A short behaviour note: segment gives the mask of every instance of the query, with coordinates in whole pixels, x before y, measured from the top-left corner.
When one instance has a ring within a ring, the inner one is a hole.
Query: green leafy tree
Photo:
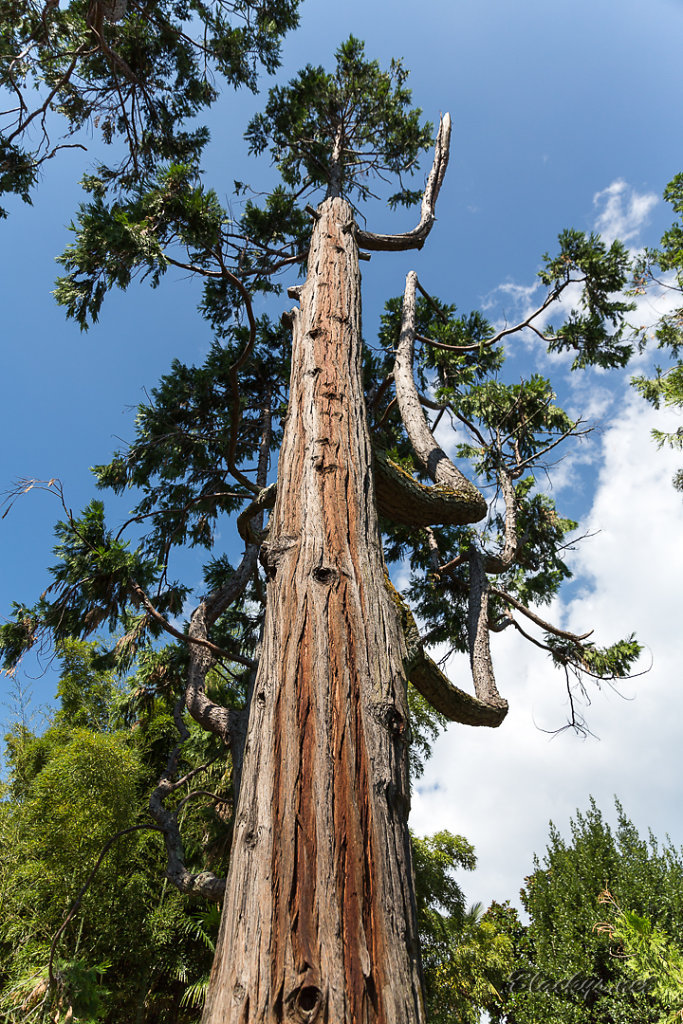
[[[413,838],[417,906],[425,980],[427,1017],[434,1024],[457,1021],[461,1024],[479,1024],[482,1011],[491,1008],[506,978],[513,969],[513,942],[507,933],[482,913],[478,904],[466,909],[464,893],[452,873],[457,868],[474,869],[476,862],[473,847],[463,838],[444,831],[424,838]]]
[[[188,995],[211,965],[211,951],[198,944],[191,927],[196,914],[215,914],[215,905],[179,893],[175,887],[160,883],[167,862],[158,829],[150,829],[147,808],[150,788],[163,769],[174,728],[172,711],[162,697],[146,698],[136,677],[124,684],[109,670],[96,669],[97,645],[73,640],[63,644],[58,706],[47,729],[38,736],[17,723],[6,738],[8,776],[0,804],[0,882],[3,910],[0,926],[0,1011],[8,1022],[22,1021],[42,1011],[46,1020],[70,1010],[75,1021],[147,1022],[197,1019]],[[206,766],[208,751],[200,729],[194,743],[186,745],[186,765],[202,792],[184,786],[181,799],[188,863],[212,856],[212,845],[225,842],[231,826],[231,802],[216,803],[226,786],[214,764]]]
[[[683,1018],[683,955],[679,946],[672,942],[664,930],[654,927],[649,919],[621,907],[609,891],[605,890],[599,897],[600,903],[608,905],[612,918],[597,928],[608,934],[620,947],[620,953],[625,959],[625,970],[637,979],[647,978],[653,982],[651,989],[653,995],[669,1010],[658,1024],[675,1024]]]
[[[496,1022],[527,1024],[541,1020],[561,1024],[610,1024],[614,1021],[658,1024],[669,1006],[650,979],[651,970],[639,970],[638,962],[616,954],[616,943],[610,941],[610,929],[599,926],[599,901],[606,886],[621,906],[627,906],[670,935],[675,946],[679,942],[683,889],[683,855],[669,844],[661,848],[653,836],[643,839],[617,802],[617,827],[612,831],[593,801],[585,813],[578,812],[571,822],[571,839],[564,840],[555,826],[551,825],[549,845],[542,860],[535,858],[535,869],[522,890],[522,904],[529,917],[529,926],[522,926],[513,910],[499,907],[492,911],[494,921],[513,939],[515,966],[492,1018]],[[620,941],[622,920],[615,918],[614,923]]]
[[[628,358],[622,292],[629,260],[622,245],[566,231],[540,274],[547,296],[525,321],[497,333],[478,312],[459,317],[454,306],[433,298],[411,271],[402,301],[389,303],[377,351],[362,343],[359,261],[363,253],[422,248],[430,232],[448,160],[451,119],[442,118],[424,191],[406,187],[433,135],[411,104],[401,63],[382,70],[352,37],[337,50],[335,71],[309,67],[271,95],[246,132],[254,153],[270,153],[281,178],[260,206],[245,193],[240,216],[230,215],[198,171],[202,133],[184,156],[170,142],[148,152],[141,142],[139,168],[98,166],[89,174],[56,297],[83,328],[100,315],[107,292],[145,276],[156,286],[171,266],[187,269],[205,281],[200,309],[217,336],[203,367],[175,364],[140,410],[134,443],[96,471],[100,486],[137,491],[131,520],[114,530],[97,500],[75,517],[55,481],[45,485],[63,500],[52,586],[34,606],[18,604],[0,636],[6,667],[42,639],[84,638],[106,627],[114,633],[106,666],[135,670],[144,696],[173,707],[179,739],[149,800],[152,818],[165,837],[169,877],[183,892],[223,901],[224,910],[204,1016],[205,1024],[238,1015],[245,1022],[326,1015],[366,1022],[424,1020],[408,826],[410,721],[428,729],[442,717],[473,726],[499,726],[509,708],[495,681],[489,636],[509,626],[532,638],[564,672],[571,697],[574,680],[623,678],[640,652],[632,636],[605,648],[554,625],[538,612],[570,574],[561,554],[573,525],[537,487],[534,474],[547,455],[585,430],[556,405],[551,383],[537,375],[510,384],[503,380],[504,342],[526,329],[543,335],[551,351],[572,350],[576,366],[622,366]],[[182,714],[183,706],[221,749],[239,792],[227,880],[227,848],[203,871],[188,868],[176,806],[187,751],[199,741]],[[371,188],[392,205],[422,198],[419,224],[405,234],[380,234],[359,227],[356,205],[372,198]],[[191,590],[173,575],[174,553],[185,544],[207,550],[203,595],[187,622],[177,626]],[[306,281],[288,289],[300,305],[277,323],[254,310],[258,293],[278,293],[281,274],[307,262]],[[474,693],[452,685],[427,651],[437,640],[469,653]],[[215,545],[226,516],[234,516],[244,552],[236,565]],[[540,333],[540,318],[578,284],[577,307],[562,322]],[[451,460],[432,433],[445,415],[462,429]],[[397,593],[386,570],[406,559],[413,573],[405,595]],[[126,6],[121,19],[121,45],[142,19]],[[152,97],[168,103],[167,81],[148,78]],[[113,64],[105,59],[91,73],[106,86]],[[189,111],[179,108],[170,118],[176,139]],[[215,8],[196,5],[190,12],[204,22]],[[167,718],[158,739],[171,745]],[[185,80],[173,83],[182,103]],[[583,727],[572,703],[572,726]],[[269,467],[278,452],[277,479]]]

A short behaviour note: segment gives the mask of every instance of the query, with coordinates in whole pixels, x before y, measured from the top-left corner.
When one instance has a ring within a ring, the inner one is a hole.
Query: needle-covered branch
[[[241,730],[238,737],[234,728],[234,714],[209,699],[206,693],[206,677],[216,660],[208,653],[207,640],[211,628],[221,614],[243,595],[256,569],[257,564],[258,544],[249,539],[242,560],[238,568],[222,586],[202,600],[192,615],[187,635],[194,641],[204,641],[205,650],[190,650],[186,699],[186,705],[193,718],[206,729],[219,735],[227,743],[232,745],[234,762],[241,765]],[[261,434],[257,475],[257,486],[263,488],[267,477],[272,433],[272,414],[268,400],[263,406],[261,420]],[[256,518],[256,531],[262,530],[264,505],[262,502],[249,518]],[[258,665],[249,658],[249,667],[255,669]],[[237,658],[238,663],[243,663],[247,659]]]
[[[556,636],[565,639],[578,643],[582,642],[592,635],[594,631],[590,630],[583,634],[578,635],[571,632],[560,629],[542,618],[536,613],[514,597],[506,592],[498,588],[491,585],[489,591],[502,599],[505,603],[510,605],[518,610],[537,625]]]
[[[176,4],[166,0],[150,5],[109,3],[104,0],[66,4],[29,2],[3,6],[3,32],[0,47],[0,87],[11,99],[0,119],[0,192],[15,193],[28,203],[41,166],[69,144],[102,149],[113,142],[120,161],[110,167],[100,166],[100,177],[110,186],[125,189],[168,163],[198,163],[209,133],[197,120],[218,98],[217,82],[255,89],[259,68],[271,71],[279,64],[281,37],[297,23],[298,0],[280,0],[276,3],[214,1],[198,6],[195,19],[188,21]],[[55,146],[50,141],[48,127],[60,136]]]
[[[489,349],[495,349],[505,340],[529,330],[545,343],[549,352],[569,351],[575,353],[572,369],[580,369],[594,364],[605,368],[622,367],[628,362],[633,350],[631,343],[623,340],[627,329],[625,317],[635,306],[623,299],[624,290],[629,278],[630,258],[627,251],[618,240],[608,247],[597,235],[568,230],[559,235],[559,251],[556,256],[544,255],[545,267],[537,274],[542,284],[548,288],[545,298],[516,324],[495,331],[491,328],[471,341],[457,344],[421,332],[418,336],[420,341],[436,350],[455,354],[482,353]],[[560,319],[561,325],[555,329],[549,321],[554,311]],[[573,305],[567,313],[566,307],[570,301]]]

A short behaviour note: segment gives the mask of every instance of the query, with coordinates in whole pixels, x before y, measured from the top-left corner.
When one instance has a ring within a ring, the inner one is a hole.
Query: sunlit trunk
[[[313,231],[307,278],[294,319],[290,405],[279,462],[277,501],[262,556],[268,577],[267,609],[260,665],[254,688],[223,918],[203,1024],[245,1024],[288,1021],[352,1024],[413,1024],[424,1021],[408,830],[407,713],[402,662],[404,650],[396,612],[386,589],[374,494],[371,453],[361,379],[360,275],[350,206],[338,197],[323,202]]]

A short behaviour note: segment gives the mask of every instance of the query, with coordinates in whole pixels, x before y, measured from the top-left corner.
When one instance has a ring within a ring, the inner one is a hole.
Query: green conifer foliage
[[[633,384],[641,395],[656,408],[664,407],[683,408],[683,362],[680,357],[683,344],[683,306],[678,306],[662,315],[651,330],[648,324],[636,330],[642,348],[647,346],[651,332],[658,350],[669,362],[656,365],[654,376],[635,375]],[[683,291],[683,224],[679,218],[662,236],[659,248],[646,249],[636,262],[633,275],[632,290],[635,295],[645,294],[663,282],[669,295],[673,291],[679,298]],[[670,203],[676,216],[680,218],[683,214],[683,172],[673,178],[664,191],[664,199]],[[651,435],[659,447],[666,446],[679,450],[683,449],[683,425],[672,431],[664,431],[654,428]],[[673,482],[677,489],[683,492],[683,468],[675,474]]]

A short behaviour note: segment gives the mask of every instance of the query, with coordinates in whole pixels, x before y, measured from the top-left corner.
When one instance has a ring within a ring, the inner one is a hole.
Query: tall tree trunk
[[[418,1024],[424,1020],[408,829],[407,713],[403,667],[404,643],[394,607],[386,589],[373,486],[371,453],[361,378],[360,278],[351,207],[339,197],[321,203],[313,232],[307,278],[294,319],[290,405],[279,462],[278,494],[263,558],[268,577],[267,608],[260,665],[254,688],[222,925],[202,1024],[246,1024],[286,1022],[345,1024]]]

